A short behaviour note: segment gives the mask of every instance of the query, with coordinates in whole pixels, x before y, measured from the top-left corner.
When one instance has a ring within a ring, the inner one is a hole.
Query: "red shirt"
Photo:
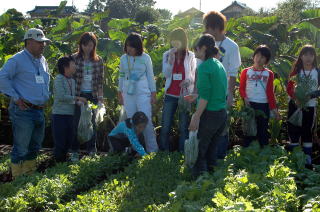
[[[177,60],[175,60],[172,73],[172,81],[170,86],[167,91],[167,94],[176,96],[180,96],[181,89],[180,84],[184,79],[185,81],[185,74],[184,61],[185,57],[183,57],[180,59],[180,63],[178,64]],[[180,74],[182,75],[182,79],[180,80],[174,80],[174,75],[176,74]],[[177,58],[177,54],[176,53],[175,58]]]

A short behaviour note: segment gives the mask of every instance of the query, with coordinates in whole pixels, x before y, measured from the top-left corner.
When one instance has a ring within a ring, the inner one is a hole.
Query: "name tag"
[[[84,80],[87,81],[92,81],[92,75],[84,75]]]
[[[44,84],[45,83],[44,80],[43,76],[37,75],[35,77],[37,85],[38,84]]]
[[[182,79],[182,74],[173,74],[173,80],[176,81],[181,81]]]

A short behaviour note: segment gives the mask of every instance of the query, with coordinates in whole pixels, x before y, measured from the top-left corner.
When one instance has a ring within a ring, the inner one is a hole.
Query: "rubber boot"
[[[22,165],[24,174],[30,175],[32,174],[36,171],[37,167],[36,161],[35,159],[33,160],[28,160],[24,161]]]
[[[23,171],[22,163],[16,163],[18,164],[14,163],[11,163],[11,166],[12,178],[15,179],[19,176],[25,173]]]

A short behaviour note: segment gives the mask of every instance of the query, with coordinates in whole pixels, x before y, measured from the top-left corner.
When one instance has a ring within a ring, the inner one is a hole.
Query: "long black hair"
[[[291,75],[296,74],[303,69],[303,65],[302,56],[308,53],[314,55],[313,68],[317,68],[317,57],[315,48],[311,45],[305,45],[301,50],[299,54],[298,58],[294,64],[293,65]]]
[[[204,46],[206,47],[205,56],[205,60],[212,58],[216,55],[217,55],[219,51],[217,47],[215,45],[215,40],[213,36],[209,34],[203,34],[199,39],[195,47],[202,48]]]

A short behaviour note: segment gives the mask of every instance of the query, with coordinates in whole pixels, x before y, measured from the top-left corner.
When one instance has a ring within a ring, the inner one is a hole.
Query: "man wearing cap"
[[[9,109],[10,118],[12,122],[13,136],[13,148],[11,154],[11,165],[13,178],[23,174],[30,174],[36,170],[36,156],[40,149],[44,136],[45,128],[44,111],[43,113],[44,106],[49,97],[49,83],[50,79],[48,66],[46,60],[42,54],[46,45],[50,40],[46,38],[42,30],[38,29],[29,29],[24,36],[25,45],[25,49],[19,52],[12,57],[5,63],[0,72],[0,92],[1,92],[11,97]]]

